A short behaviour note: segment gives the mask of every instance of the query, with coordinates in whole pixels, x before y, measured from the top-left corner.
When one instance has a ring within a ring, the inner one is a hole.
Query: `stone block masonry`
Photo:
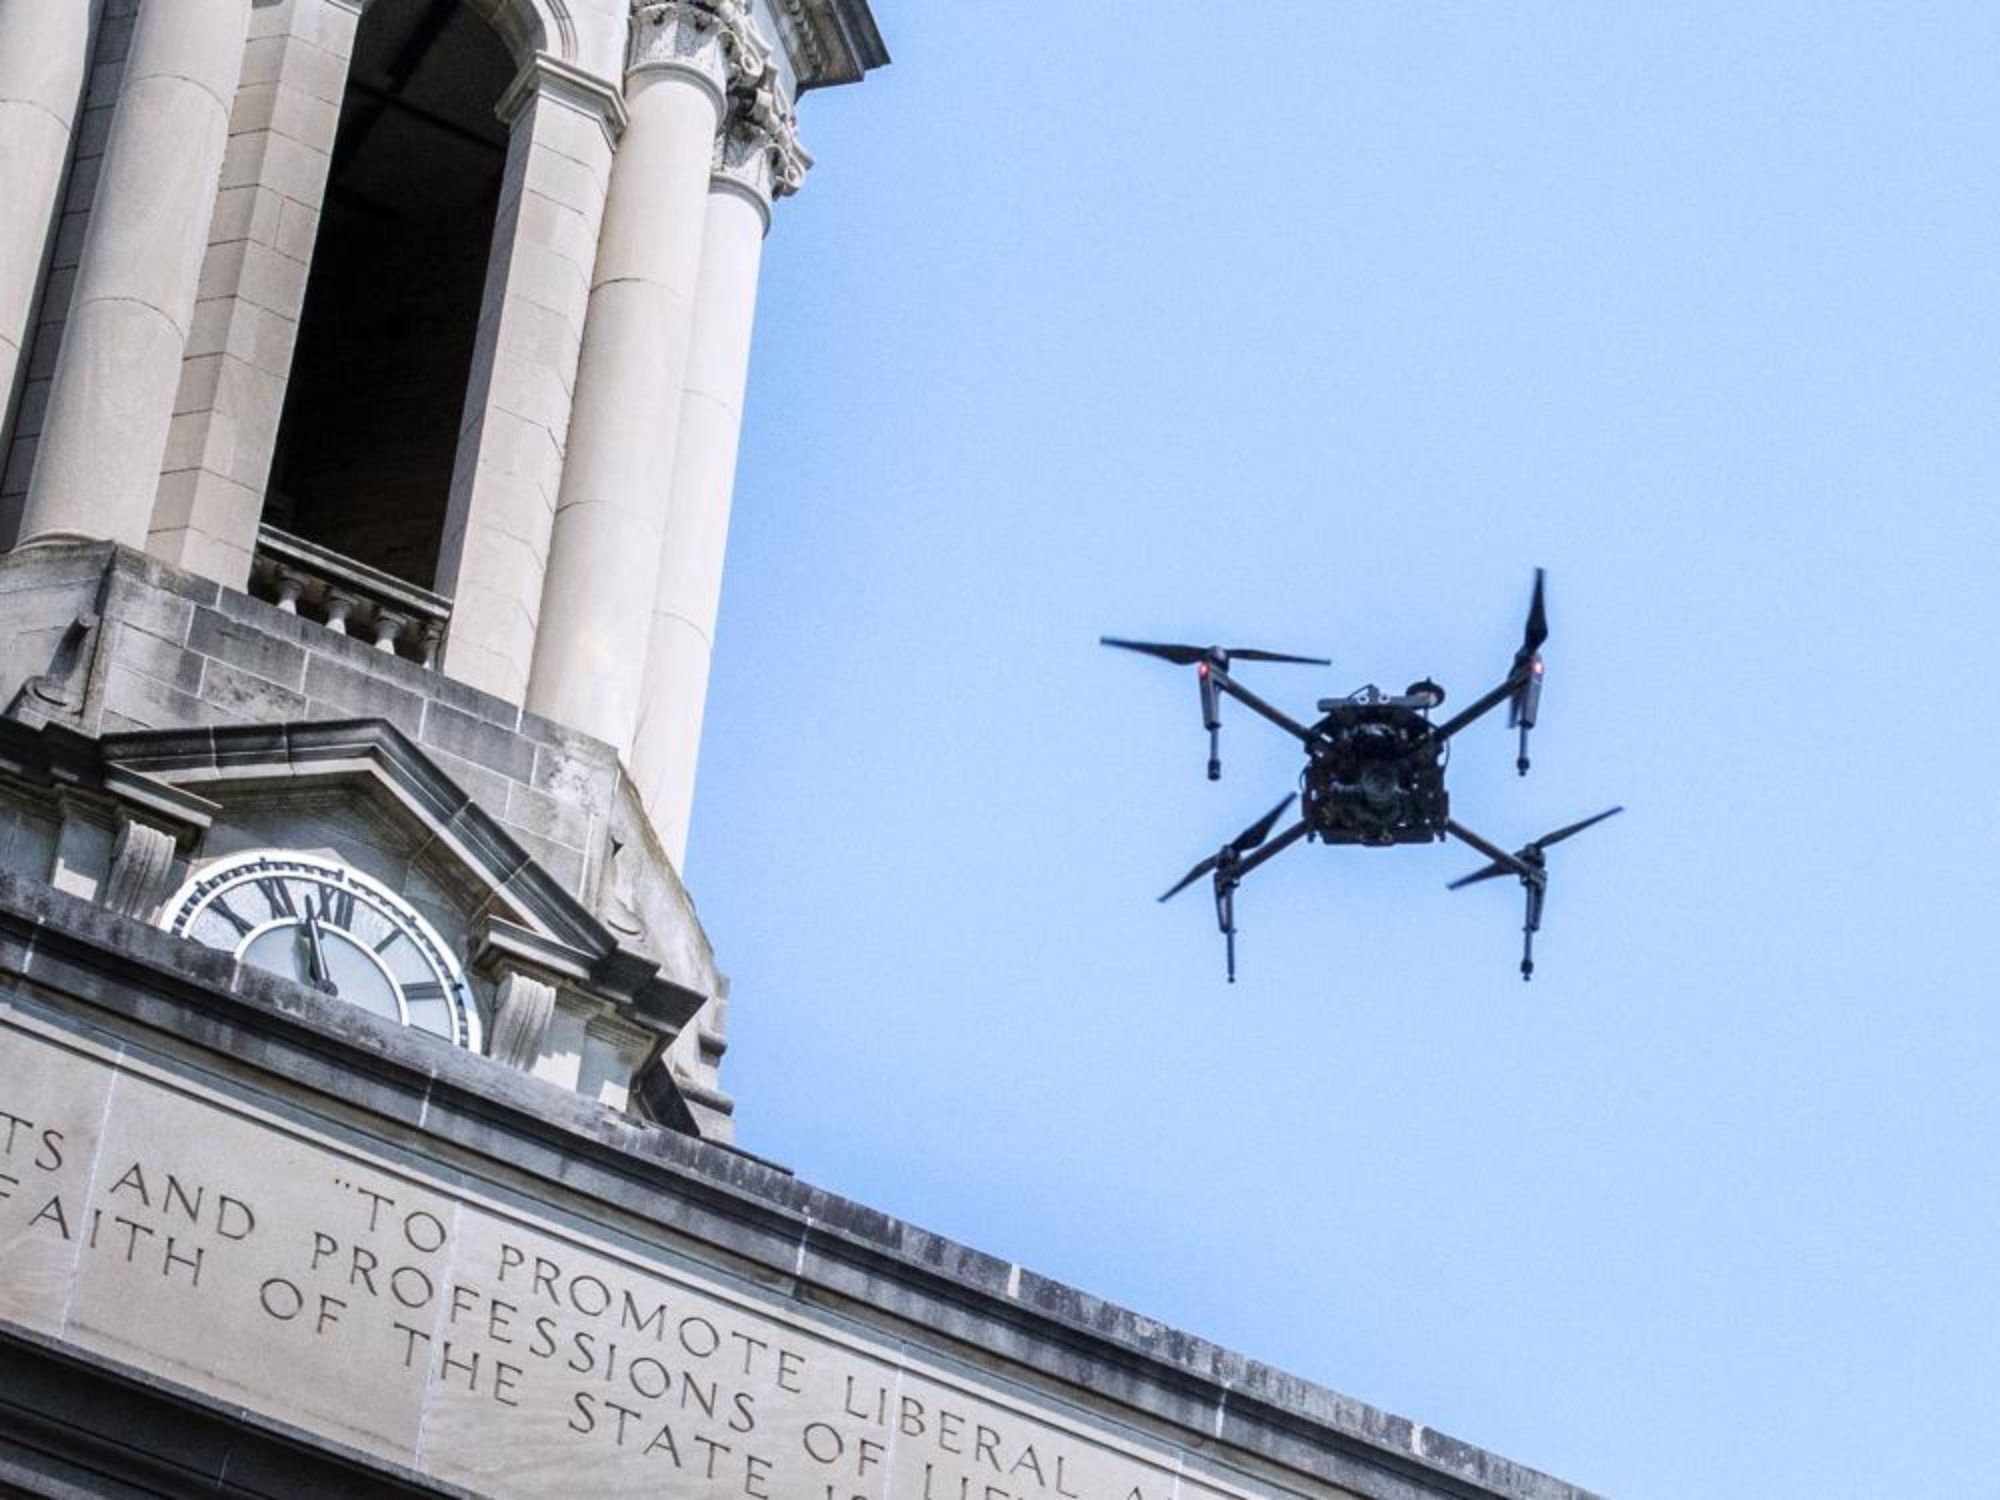
[[[123,1378],[118,1399],[41,1420],[100,1461],[124,1429],[172,1401],[191,1429],[224,1412],[257,1435],[290,1432],[297,1464],[344,1465],[354,1477],[317,1492],[562,1497],[635,1493],[688,1500],[1588,1500],[1585,1492],[825,1192],[741,1154],[646,1126],[287,982],[230,966],[102,909],[0,875],[0,1358],[31,1373],[9,1390],[11,1403],[52,1400],[35,1358],[60,1336],[68,1359]],[[192,1480],[220,1478],[225,1456],[176,1439],[169,1454]],[[264,1493],[302,1494],[279,1470]]]
[[[707,995],[723,988],[687,895],[663,857],[639,874],[611,870],[613,844],[630,847],[629,811],[637,799],[611,748],[431,670],[130,549],[99,543],[39,547],[0,557],[0,628],[14,643],[0,677],[0,704],[20,699],[32,679],[38,715],[87,735],[215,725],[382,719],[403,732],[574,897],[594,907],[616,900],[644,900],[669,977]]]

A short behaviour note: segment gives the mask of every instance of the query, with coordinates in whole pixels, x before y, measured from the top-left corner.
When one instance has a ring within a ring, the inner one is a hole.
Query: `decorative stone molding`
[[[889,57],[866,0],[774,0],[773,7],[785,36],[801,94],[809,89],[858,82],[868,70],[887,64]]]
[[[126,815],[122,820],[112,849],[109,873],[101,892],[101,904],[118,914],[147,920],[167,894],[170,887],[178,839],[172,830]]]
[[[644,930],[644,922],[637,905],[636,886],[637,856],[631,851],[629,841],[613,836],[609,842],[609,876],[601,903],[600,915],[608,927],[628,938],[639,936]]]
[[[634,6],[628,67],[631,74],[653,71],[675,72],[688,76],[712,92],[719,112],[725,110],[729,92],[752,84],[773,67],[771,50],[756,26],[745,0],[642,0]]]
[[[109,570],[99,576],[88,608],[79,608],[68,622],[44,671],[28,677],[2,712],[8,718],[36,726],[75,715],[83,706],[89,672],[89,661],[110,595],[112,584]]]
[[[768,226],[770,206],[775,199],[797,193],[813,160],[799,140],[795,114],[784,95],[774,66],[768,68],[752,85],[736,91],[716,142],[712,185],[741,193],[758,207]]]
[[[547,53],[538,53],[522,68],[496,105],[495,113],[502,122],[510,125],[531,100],[542,97],[553,99],[594,120],[614,147],[629,120],[622,92],[607,81]]]
[[[540,1054],[555,1008],[556,989],[554,984],[516,968],[506,967],[501,970],[495,991],[496,1015],[489,1052],[494,1061],[521,1071],[531,1071]]]
[[[84,669],[89,653],[86,648],[101,619],[96,613],[77,615],[65,629],[45,670],[28,678],[5,709],[6,716],[30,724],[39,724],[76,713],[83,705]]]
[[[614,1108],[625,1109],[631,1105],[643,1068],[650,1056],[656,1037],[613,1014],[601,1011],[585,1021],[583,1063],[597,1087],[578,1090]]]

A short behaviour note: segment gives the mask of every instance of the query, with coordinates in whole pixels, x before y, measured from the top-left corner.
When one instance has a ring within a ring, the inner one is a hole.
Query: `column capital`
[[[736,90],[716,140],[712,178],[713,188],[736,192],[752,200],[768,227],[773,200],[798,192],[813,159],[799,140],[795,113],[784,96],[774,67],[770,67],[750,86]]]
[[[719,115],[726,109],[728,94],[762,76],[771,65],[771,48],[759,32],[745,0],[634,0],[627,78],[652,72],[672,72],[688,77],[711,92]]]

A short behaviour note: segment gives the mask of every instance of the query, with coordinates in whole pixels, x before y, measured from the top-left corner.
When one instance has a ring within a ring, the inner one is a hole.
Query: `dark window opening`
[[[435,580],[508,140],[494,107],[516,71],[502,40],[461,0],[376,0],[359,26],[264,511],[266,523],[424,588]]]

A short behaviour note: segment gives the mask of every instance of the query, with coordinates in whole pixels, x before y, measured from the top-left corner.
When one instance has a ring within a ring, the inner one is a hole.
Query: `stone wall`
[[[657,1130],[47,889],[0,876],[0,1111],[15,1120],[0,1159],[0,1368],[61,1346],[69,1367],[132,1402],[134,1385],[202,1420],[227,1412],[256,1448],[286,1434],[297,1466],[343,1464],[357,1476],[350,1490],[536,1497],[639,1493],[681,1500],[1502,1500],[1591,1500],[1583,1491],[824,1191],[742,1154]],[[0,1475],[58,1444],[10,1445],[9,1407],[44,1399],[37,1379],[0,1398]],[[114,1448],[102,1425],[118,1404],[65,1405],[71,1447]],[[222,1477],[192,1440],[171,1439],[165,1452],[189,1478]],[[290,1495],[283,1459],[262,1493]]]
[[[726,986],[687,892],[653,838],[631,784],[611,748],[421,666],[131,550],[103,543],[35,547],[0,557],[0,633],[11,645],[0,661],[0,708],[19,720],[59,724],[87,736],[190,727],[380,719],[402,732],[565,890],[591,910],[623,943],[661,964],[665,977],[712,1000],[674,1046],[673,1068],[714,1128],[726,1130],[730,1105],[718,1082]]]

